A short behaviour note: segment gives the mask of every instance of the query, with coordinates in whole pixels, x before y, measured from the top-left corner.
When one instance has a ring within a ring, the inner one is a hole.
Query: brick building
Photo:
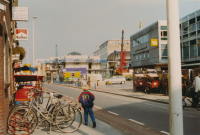
[[[12,62],[12,57],[13,37],[13,27],[15,26],[15,22],[12,22],[12,7],[14,3],[14,0],[0,0],[0,134],[7,134],[6,127],[7,123],[7,119],[11,103],[13,91],[13,81],[12,77],[13,73]]]

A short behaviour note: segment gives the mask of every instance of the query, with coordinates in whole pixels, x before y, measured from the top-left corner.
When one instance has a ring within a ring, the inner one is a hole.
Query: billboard
[[[15,30],[16,36],[15,40],[26,41],[28,40],[28,29],[22,29],[16,28]]]
[[[17,21],[28,21],[28,7],[12,7],[12,20]]]

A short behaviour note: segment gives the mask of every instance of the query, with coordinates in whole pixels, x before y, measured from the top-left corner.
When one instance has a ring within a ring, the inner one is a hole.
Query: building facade
[[[137,71],[141,71],[145,70],[149,68],[151,69],[152,68],[158,70],[166,69],[168,61],[167,44],[167,21],[165,20],[158,20],[158,21],[152,24],[138,32],[132,35],[131,34],[130,41],[131,51],[130,55],[131,59],[131,67],[135,69]],[[152,44],[155,40],[157,43],[156,45]]]
[[[111,59],[111,58],[108,57],[112,57],[109,55],[115,52],[120,52],[121,50],[121,40],[117,40],[111,39],[112,40],[108,40],[104,42],[104,43],[99,46],[98,50],[94,52],[94,56],[100,56],[100,66],[101,74],[104,75],[108,75],[113,74],[113,68],[109,68],[109,67],[113,67],[114,65],[114,63],[109,61],[108,58]],[[123,45],[124,43],[123,50],[129,52],[130,52],[130,40],[124,40]],[[119,53],[116,53],[117,56],[116,61],[118,58],[118,61],[120,57]],[[119,66],[119,62],[115,62],[118,63]],[[128,58],[128,55],[127,56]]]
[[[50,79],[52,82],[54,78],[58,78],[57,75],[59,75],[62,68],[63,69],[72,69],[76,70],[85,68],[87,72],[86,72],[87,74],[94,73],[100,73],[100,57],[98,56],[93,56],[81,55],[80,53],[74,52],[72,52],[67,55],[62,57],[51,57],[48,59],[36,59],[36,65],[38,69],[38,70],[36,73],[36,74],[41,75],[43,75]],[[57,63],[56,60],[56,59],[58,59]]]
[[[197,67],[197,69],[200,65],[199,61],[200,59],[200,10],[198,10],[180,19],[180,39],[181,45],[180,43],[181,51],[181,60],[184,65],[182,65],[182,68],[193,68]]]

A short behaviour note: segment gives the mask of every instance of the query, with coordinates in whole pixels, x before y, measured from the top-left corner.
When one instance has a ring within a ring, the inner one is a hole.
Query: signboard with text
[[[12,7],[12,20],[17,21],[28,21],[28,7]]]
[[[158,40],[156,39],[151,39],[151,46],[158,46]]]
[[[17,28],[15,29],[16,35],[15,41],[16,40],[27,41],[28,39],[28,29],[21,29]]]

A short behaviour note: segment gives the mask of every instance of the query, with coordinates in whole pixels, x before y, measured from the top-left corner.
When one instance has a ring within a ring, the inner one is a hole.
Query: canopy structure
[[[38,76],[36,75],[14,75],[14,78],[16,82],[22,82],[33,81],[37,81],[38,80]]]
[[[24,71],[29,70],[33,72],[34,73],[36,69],[36,68],[25,66],[18,68],[14,68],[15,71],[22,71],[20,70]]]
[[[135,77],[146,77],[145,74],[134,74]]]
[[[156,74],[153,74],[151,73],[146,75],[150,76],[148,77],[160,77]]]

